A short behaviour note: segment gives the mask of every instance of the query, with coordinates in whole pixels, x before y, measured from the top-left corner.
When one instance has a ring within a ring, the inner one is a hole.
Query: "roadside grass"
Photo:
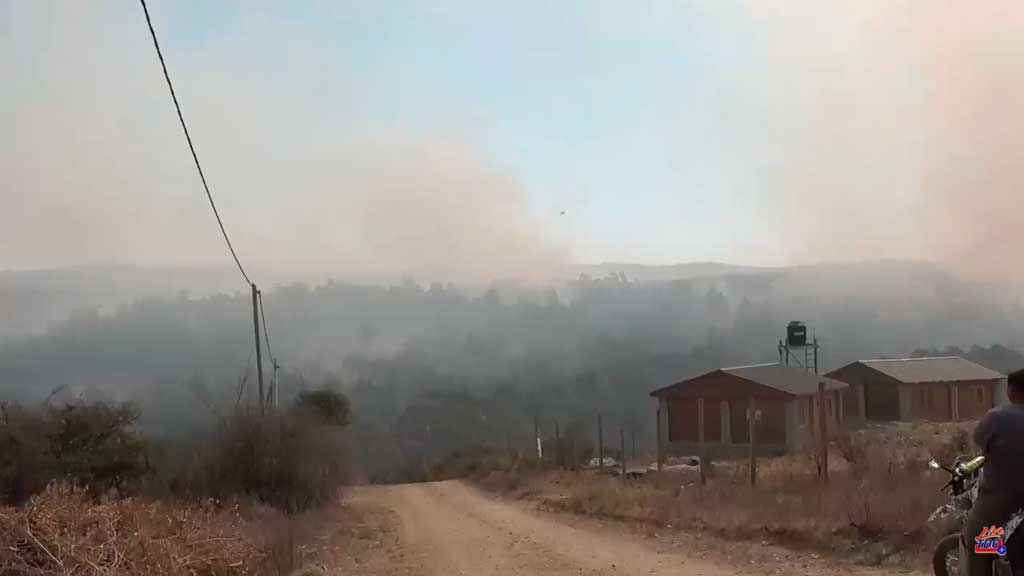
[[[535,499],[548,509],[718,535],[730,539],[769,541],[789,547],[845,557],[864,564],[923,565],[937,536],[925,525],[928,514],[947,499],[940,489],[946,478],[926,468],[931,456],[946,462],[969,449],[967,426],[925,424],[910,426],[874,428],[844,434],[832,440],[828,484],[819,481],[815,459],[805,453],[758,461],[758,484],[751,489],[746,461],[716,462],[708,485],[700,486],[698,469],[646,474],[644,478],[625,481],[592,471],[534,470],[513,466],[477,473],[473,479],[484,488],[518,498]]]
[[[249,501],[216,504],[154,501],[135,498],[123,498],[98,502],[81,489],[63,484],[53,484],[22,507],[0,507],[0,575],[43,576],[75,574],[138,575],[208,575],[213,576],[298,574],[323,558],[326,546],[321,535],[344,526],[347,520],[335,508],[289,514]]]
[[[269,417],[259,418],[241,411],[224,418],[216,431],[205,431],[162,450],[135,427],[137,412],[129,405],[78,401],[58,406],[22,406],[0,403],[0,576],[39,576],[80,574],[125,575],[159,574],[178,575],[291,574],[318,558],[322,551],[328,514],[336,514],[342,487],[350,477],[346,430],[348,411],[346,398],[326,389],[300,395],[295,403]]]

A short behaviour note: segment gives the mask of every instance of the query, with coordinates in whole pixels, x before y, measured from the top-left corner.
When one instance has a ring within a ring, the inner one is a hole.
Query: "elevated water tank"
[[[788,322],[787,329],[787,343],[789,347],[803,347],[807,345],[807,333],[806,326],[803,322],[797,321]]]

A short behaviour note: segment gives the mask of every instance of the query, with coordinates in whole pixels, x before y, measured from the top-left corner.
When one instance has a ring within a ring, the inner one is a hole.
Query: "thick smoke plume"
[[[550,241],[532,213],[525,191],[515,177],[494,166],[473,134],[449,128],[437,130],[376,118],[354,94],[367,89],[362,78],[332,59],[322,34],[295,22],[277,22],[243,10],[237,31],[202,43],[158,4],[154,14],[187,120],[220,209],[243,261],[264,279],[266,267],[316,270],[319,274],[391,282],[409,273],[424,281],[546,277],[567,263],[567,253]],[[0,170],[5,179],[0,224],[8,241],[0,242],[0,269],[115,263],[151,266],[231,266],[178,125],[139,7],[120,4],[69,5],[22,3],[2,7],[9,20],[0,39],[0,64],[15,92],[0,97],[4,127],[0,142]]]
[[[942,261],[976,276],[1024,279],[1014,259],[1024,248],[1024,211],[1020,210],[1024,177],[1024,110],[1020,107],[1024,78],[1017,70],[1024,54],[1024,4],[1002,0],[982,3],[942,2],[883,2],[757,4],[744,13],[752,33],[748,40],[737,40],[750,58],[745,64],[723,71],[721,81],[732,88],[726,99],[734,113],[723,116],[723,125],[736,140],[732,179],[750,195],[748,207],[761,216],[753,227],[789,261],[910,257]]]

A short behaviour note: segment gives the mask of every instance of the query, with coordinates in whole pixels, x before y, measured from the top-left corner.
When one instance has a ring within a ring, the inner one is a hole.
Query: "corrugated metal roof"
[[[847,384],[837,380],[816,375],[804,369],[781,365],[777,363],[769,363],[744,366],[723,368],[652,391],[650,396],[658,396],[672,389],[686,386],[689,382],[716,372],[721,372],[790,394],[799,396],[817,393],[819,381],[824,381],[826,390],[834,390],[846,388]]]
[[[835,390],[848,387],[845,383],[833,379],[820,376],[806,370],[776,363],[726,368],[720,369],[724,372],[762,385],[795,395],[804,395],[818,393],[818,381],[824,381],[826,390]]]
[[[960,357],[954,356],[942,357],[864,360],[859,362],[869,367],[904,383],[941,382],[950,382],[980,380],[993,380],[1006,378],[1000,373]]]

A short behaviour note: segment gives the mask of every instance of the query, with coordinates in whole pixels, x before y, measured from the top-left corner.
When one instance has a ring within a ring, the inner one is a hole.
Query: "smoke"
[[[719,14],[706,41],[738,56],[711,73],[707,90],[699,92],[694,103],[711,112],[703,128],[726,133],[714,150],[730,160],[720,176],[744,197],[742,204],[752,216],[745,239],[770,245],[769,252],[786,262],[891,258],[923,258],[946,263],[975,276],[1024,279],[1013,258],[1024,249],[1024,213],[1019,209],[1024,173],[1024,149],[1021,145],[1024,111],[1020,106],[1024,77],[1016,71],[1024,54],[1024,6],[1016,2],[878,2],[752,4],[740,13]]]
[[[226,34],[207,37],[157,3],[154,21],[207,178],[240,258],[258,279],[270,268],[300,269],[349,278],[393,281],[409,273],[424,281],[543,277],[564,266],[569,253],[549,239],[532,210],[523,186],[489,159],[471,126],[437,129],[385,117],[365,107],[369,81],[364,72],[338,61],[321,32],[296,21],[275,19],[253,10],[238,15]],[[113,3],[82,5],[27,3],[5,4],[0,63],[15,91],[0,96],[4,128],[0,143],[0,173],[5,174],[4,210],[0,210],[0,269],[113,263],[155,266],[231,266],[192,164],[138,6]]]
[[[594,128],[617,159],[595,166],[542,167],[567,182],[577,170],[599,190],[559,223],[580,222],[570,242],[585,252],[627,253],[649,261],[718,257],[749,264],[795,264],[826,260],[925,259],[943,262],[975,276],[1024,279],[1012,264],[1024,247],[1018,198],[1024,169],[1022,77],[1016,70],[1024,54],[1024,5],[1008,0],[985,2],[797,1],[780,4],[673,3],[646,10],[609,3],[586,4],[574,12],[585,23],[595,76],[619,79],[665,120],[635,140],[616,140],[600,116],[628,126],[638,101],[594,95]],[[342,57],[329,37],[301,18],[273,18],[255,9],[229,10],[218,33],[178,17],[158,2],[154,14],[201,159],[239,254],[250,267],[300,267],[352,278],[393,280],[404,273],[429,280],[550,277],[574,256],[539,215],[518,175],[496,163],[473,110],[457,110],[439,118],[435,111],[463,102],[428,103],[418,94],[401,95],[401,107],[379,101],[371,54]],[[84,264],[230,265],[184,146],[139,10],[112,2],[86,5],[7,3],[0,5],[0,63],[13,90],[0,92],[0,171],[5,175],[0,225],[0,269]],[[569,98],[570,73],[545,88]],[[645,61],[664,53],[679,55],[653,66]],[[647,238],[636,231],[665,230]],[[416,118],[420,105],[432,119]]]

